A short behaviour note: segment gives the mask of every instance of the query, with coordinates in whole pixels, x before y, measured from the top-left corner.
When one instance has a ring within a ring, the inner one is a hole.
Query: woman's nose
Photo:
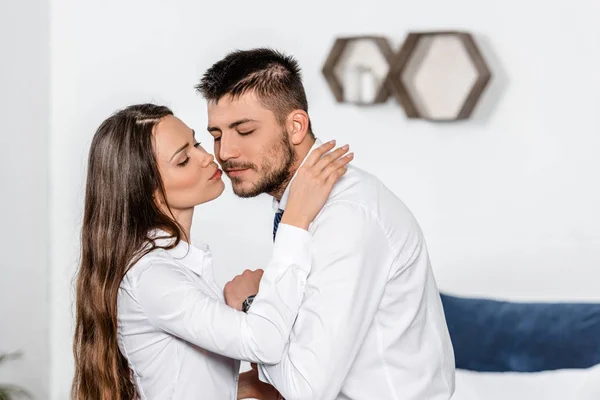
[[[204,157],[202,163],[202,167],[206,168],[207,167],[213,163],[214,163],[214,159],[215,159],[213,155],[207,152]]]

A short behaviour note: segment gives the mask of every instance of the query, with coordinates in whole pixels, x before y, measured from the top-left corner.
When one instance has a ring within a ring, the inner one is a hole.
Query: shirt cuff
[[[312,235],[306,230],[290,225],[281,223],[278,228],[276,238],[274,245],[273,256],[277,259],[286,259],[292,261],[302,269],[306,273],[310,273],[311,255],[311,247]]]
[[[270,383],[265,372],[264,373],[263,366],[260,364],[258,364],[258,377],[261,382],[265,383],[270,384]]]

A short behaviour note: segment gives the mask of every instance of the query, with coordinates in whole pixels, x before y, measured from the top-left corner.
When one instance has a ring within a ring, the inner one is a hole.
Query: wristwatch
[[[246,313],[249,309],[256,295],[252,295],[245,299],[242,305],[242,311]]]

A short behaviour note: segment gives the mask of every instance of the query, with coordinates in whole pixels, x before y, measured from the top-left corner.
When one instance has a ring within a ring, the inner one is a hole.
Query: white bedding
[[[537,373],[482,373],[457,370],[456,375],[456,390],[452,400],[600,400],[600,365],[593,368],[581,370],[568,370],[548,371]]]

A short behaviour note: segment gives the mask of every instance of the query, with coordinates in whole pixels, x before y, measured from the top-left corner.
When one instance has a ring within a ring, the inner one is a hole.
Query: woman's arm
[[[260,286],[260,292],[247,314],[232,308],[206,294],[182,271],[167,260],[142,266],[135,283],[135,296],[149,320],[155,327],[209,351],[236,359],[272,365],[280,360],[302,299],[307,275],[310,270],[310,258],[311,236],[307,231],[288,225],[281,225],[275,244],[272,258],[265,270]]]

